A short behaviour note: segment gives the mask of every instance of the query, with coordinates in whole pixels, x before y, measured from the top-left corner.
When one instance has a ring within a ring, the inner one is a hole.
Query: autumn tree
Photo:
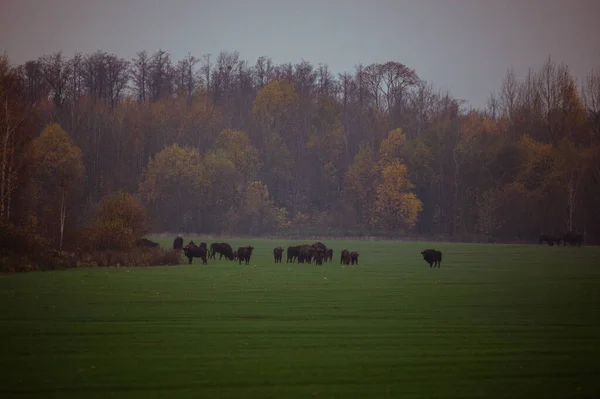
[[[160,224],[165,228],[170,230],[186,228],[193,232],[193,221],[198,222],[206,192],[205,169],[200,154],[196,149],[189,147],[184,147],[174,144],[165,148],[150,159],[142,177],[139,188],[139,192],[144,202],[152,206],[159,217]]]
[[[381,182],[376,189],[377,195],[375,205],[375,213],[374,222],[376,226],[389,230],[401,230],[406,231],[412,229],[416,223],[418,217],[423,208],[422,203],[411,190],[415,187],[408,178],[407,167],[398,160],[395,160],[381,170]]]
[[[150,219],[147,211],[141,202],[134,195],[120,191],[104,198],[99,205],[92,226],[92,244],[95,249],[104,250],[112,249],[117,250],[131,249],[139,238],[148,233],[150,226]]]
[[[58,202],[60,227],[59,250],[62,250],[65,223],[67,211],[67,200],[71,191],[83,177],[84,169],[81,149],[72,143],[67,133],[57,124],[50,124],[41,132],[40,136],[33,141],[31,147],[31,155],[33,162],[35,178],[45,198],[52,198]]]

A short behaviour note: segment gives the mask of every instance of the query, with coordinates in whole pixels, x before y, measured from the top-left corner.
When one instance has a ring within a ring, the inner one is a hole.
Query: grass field
[[[324,241],[335,250],[333,263],[322,266],[285,264],[273,264],[272,248],[298,241],[254,240],[226,240],[234,246],[250,244],[256,246],[250,266],[211,259],[206,267],[196,258],[193,265],[145,268],[102,268],[0,275],[0,347],[1,351],[0,398],[24,397],[89,398],[386,398],[600,398],[600,247],[562,248],[532,245],[499,245]],[[444,251],[441,269],[430,269],[420,256],[420,250],[431,247]],[[345,248],[361,252],[359,266],[340,266],[338,253]],[[157,240],[168,247],[173,239]]]

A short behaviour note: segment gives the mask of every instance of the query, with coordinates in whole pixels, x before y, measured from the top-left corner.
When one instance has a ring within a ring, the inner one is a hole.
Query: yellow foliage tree
[[[423,208],[422,202],[417,197],[411,190],[415,187],[408,178],[408,172],[406,166],[398,160],[394,160],[382,169],[382,181],[376,188],[377,196],[375,206],[375,224],[380,227],[391,230],[396,229],[410,230],[416,223],[419,215]]]
[[[62,250],[64,231],[67,209],[67,201],[69,193],[73,188],[83,177],[84,169],[82,153],[78,146],[72,144],[68,134],[57,124],[49,124],[32,143],[31,148],[32,161],[35,168],[34,174],[39,185],[49,198],[53,196],[58,200],[60,212],[60,231],[59,250]]]

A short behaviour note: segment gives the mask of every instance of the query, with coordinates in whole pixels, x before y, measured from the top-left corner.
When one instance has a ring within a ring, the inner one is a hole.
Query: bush
[[[104,198],[99,207],[95,219],[91,227],[91,235],[94,248],[98,250],[127,250],[133,248],[137,240],[148,232],[149,226],[149,218],[145,208],[137,198],[130,194],[122,192]]]

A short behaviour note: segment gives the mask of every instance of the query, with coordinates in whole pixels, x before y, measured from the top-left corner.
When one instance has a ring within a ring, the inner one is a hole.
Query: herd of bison
[[[213,243],[209,246],[203,242],[197,245],[191,240],[185,247],[183,237],[178,236],[174,240],[173,245],[173,249],[183,251],[189,262],[187,263],[192,264],[194,258],[200,258],[205,266],[208,259],[215,259],[218,253],[220,261],[224,256],[227,260],[234,261],[238,261],[240,265],[244,262],[249,265],[254,247],[250,245],[241,247],[235,250],[227,243]],[[289,246],[286,253],[287,255],[286,263],[293,263],[296,261],[301,264],[306,263],[311,264],[314,259],[316,265],[321,265],[325,262],[333,262],[333,249],[325,247],[327,246],[320,242],[309,245],[303,245]],[[425,261],[432,267],[440,267],[442,257],[442,253],[433,249],[427,249],[421,252]],[[340,264],[349,265],[358,265],[359,253],[356,251],[350,251],[346,249],[341,251]],[[273,254],[275,263],[282,263],[284,249],[280,247],[273,248]],[[159,244],[145,238],[138,241],[138,246],[154,247],[158,247]]]
[[[191,240],[185,247],[183,238],[179,236],[174,239],[173,249],[182,251],[191,265],[194,258],[201,258],[203,266],[207,264],[207,259],[216,259],[217,253],[220,260],[224,257],[231,261],[238,261],[240,265],[244,262],[249,265],[254,247],[250,245],[241,247],[235,250],[227,243],[213,243],[209,246],[203,242],[197,245]],[[287,257],[286,263],[292,263],[297,262],[301,264],[314,262],[318,265],[333,261],[333,250],[320,242],[309,245],[288,246],[286,253]],[[539,244],[546,242],[551,246],[563,242],[563,246],[581,246],[583,241],[583,235],[570,232],[562,236],[540,235]],[[429,264],[430,268],[440,267],[443,252],[432,249],[425,249],[421,253],[425,261]],[[340,264],[349,265],[358,265],[359,252],[345,249],[341,251]],[[275,263],[282,263],[284,249],[276,246],[273,250]],[[158,247],[159,244],[144,238],[139,241],[138,246]]]

